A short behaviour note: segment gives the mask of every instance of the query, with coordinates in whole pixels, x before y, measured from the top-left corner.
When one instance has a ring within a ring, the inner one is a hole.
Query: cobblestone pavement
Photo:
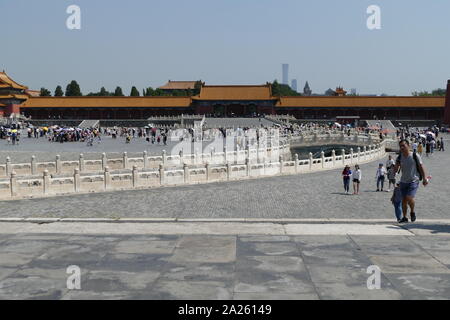
[[[344,195],[340,170],[334,170],[305,174],[228,182],[105,193],[63,196],[59,197],[0,202],[0,217],[78,217],[82,218],[95,217],[115,218],[121,217],[169,218],[335,218],[394,219],[394,209],[390,202],[391,193],[376,191],[375,173],[378,161],[362,165],[362,181],[360,195]],[[449,176],[450,178],[449,152],[437,152],[430,158],[423,157],[427,173],[432,175],[431,183],[425,188],[421,185],[416,197],[417,202],[416,211],[418,219],[436,219],[449,218],[450,207],[447,200],[450,191]]]
[[[31,234],[0,235],[0,299],[222,299],[226,300],[233,299],[384,299],[388,300],[405,299],[450,299],[450,243],[447,236],[408,236],[334,235],[264,236],[234,235],[222,236],[200,235],[123,235]],[[68,273],[67,268],[72,265],[79,266],[81,273],[81,290],[71,290],[67,288]],[[366,268],[375,264],[381,269],[380,288],[369,290],[367,286],[369,275]]]

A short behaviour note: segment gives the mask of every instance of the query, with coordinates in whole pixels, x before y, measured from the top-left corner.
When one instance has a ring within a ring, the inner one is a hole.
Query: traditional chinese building
[[[13,80],[4,72],[0,72],[0,116],[8,116],[13,113],[20,114],[21,104],[27,100],[30,96],[26,93],[27,87],[19,84]]]
[[[249,116],[257,114],[290,114],[299,119],[335,119],[341,117],[356,117],[360,119],[425,120],[435,120],[450,124],[450,80],[447,89],[447,97],[379,96],[347,96],[345,90],[338,87],[335,96],[273,96],[271,89],[271,83],[260,85],[208,85],[202,83],[199,95],[190,96],[110,97],[89,96],[77,97],[35,97],[27,93],[27,87],[18,84],[11,79],[3,72],[0,76],[0,114],[7,116],[12,113],[21,113],[34,119],[47,119],[51,118],[72,119],[146,119],[152,116],[160,115],[203,114],[222,116]],[[171,88],[179,88],[181,84],[176,84],[169,80]],[[192,86],[196,82],[191,82],[187,87]]]

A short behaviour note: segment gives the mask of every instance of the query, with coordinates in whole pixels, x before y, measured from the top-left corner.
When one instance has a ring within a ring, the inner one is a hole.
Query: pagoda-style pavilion
[[[13,113],[20,114],[20,108],[22,103],[26,101],[29,97],[26,92],[28,87],[19,84],[13,80],[4,72],[0,72],[0,116],[8,116]]]

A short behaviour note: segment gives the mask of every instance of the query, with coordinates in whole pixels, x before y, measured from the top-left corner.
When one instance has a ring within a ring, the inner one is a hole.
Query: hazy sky
[[[0,18],[3,31],[0,52],[0,69],[5,69],[13,79],[34,89],[45,87],[53,92],[58,83],[64,88],[70,80],[77,80],[84,94],[104,86],[111,91],[119,85],[128,95],[133,84],[140,90],[147,86],[157,87],[169,80],[202,80],[209,84],[260,84],[277,79],[281,82],[281,63],[290,63],[289,79],[297,78],[300,90],[307,79],[314,93],[322,93],[328,88],[340,85],[347,89],[357,88],[358,93],[409,95],[415,90],[431,90],[439,87],[444,88],[450,76],[450,0],[444,0],[308,0],[124,0],[0,0]],[[81,30],[70,30],[66,28],[67,7],[74,4],[81,8]],[[369,5],[378,5],[381,9],[381,30],[369,30],[366,25],[367,16],[366,10]]]

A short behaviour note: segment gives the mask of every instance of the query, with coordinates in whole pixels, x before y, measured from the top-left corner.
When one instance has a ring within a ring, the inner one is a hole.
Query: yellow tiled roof
[[[13,80],[3,71],[4,72],[0,72],[0,87],[6,88],[4,87],[10,87],[15,89],[19,89],[24,90],[29,88],[25,86],[19,84]]]
[[[159,89],[172,90],[181,90],[194,89],[195,87],[196,81],[173,81],[169,80],[166,84],[160,87],[159,88]]]
[[[445,107],[445,97],[412,97],[405,96],[367,97],[361,96],[351,97],[347,96],[341,97],[335,96],[331,97],[317,96],[302,96],[298,97],[281,97],[275,106],[280,108],[285,107]]]
[[[202,87],[200,93],[198,96],[193,97],[194,100],[272,100],[277,98],[271,96],[271,89],[270,85],[207,85]]]
[[[90,97],[84,96],[82,97],[31,97],[24,103],[20,106],[26,108],[69,107],[73,108],[94,107],[175,107],[189,107],[191,103],[190,97]]]

